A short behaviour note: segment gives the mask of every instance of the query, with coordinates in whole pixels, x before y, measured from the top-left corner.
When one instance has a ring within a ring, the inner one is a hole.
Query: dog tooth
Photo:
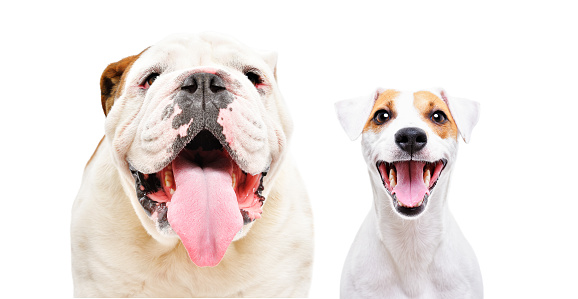
[[[430,179],[431,181],[431,174],[429,169],[425,169],[427,170],[424,173],[424,181],[425,185],[429,187]]]
[[[234,172],[231,174],[232,182],[232,187],[235,188],[236,186],[236,176]]]
[[[174,184],[174,180],[170,177],[165,177],[165,183],[166,187],[170,187]]]
[[[170,193],[171,195],[174,194],[175,190],[176,189],[170,188]]]
[[[396,185],[395,172],[393,168],[391,169],[390,170],[389,175],[389,179],[391,188],[394,188]]]

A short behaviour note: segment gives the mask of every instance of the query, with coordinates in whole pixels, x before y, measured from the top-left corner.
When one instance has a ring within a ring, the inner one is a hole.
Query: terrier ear
[[[375,89],[375,91],[368,95],[351,99],[339,101],[335,105],[337,116],[343,128],[350,139],[353,140],[357,139],[361,134],[377,98],[385,90],[381,88]]]
[[[468,143],[471,137],[472,131],[479,119],[480,111],[480,105],[478,102],[466,99],[453,97],[448,97],[443,89],[440,89],[439,92],[442,98],[447,104],[458,129],[465,143]]]
[[[106,116],[112,107],[118,91],[122,81],[122,77],[126,70],[130,68],[134,62],[140,55],[129,56],[117,62],[109,64],[103,73],[100,80],[101,98],[101,102],[103,110]]]

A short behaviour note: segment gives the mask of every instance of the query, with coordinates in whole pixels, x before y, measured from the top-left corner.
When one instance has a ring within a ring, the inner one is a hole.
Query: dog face
[[[131,196],[132,204],[148,233],[161,242],[170,242],[179,237],[193,262],[199,266],[214,266],[219,263],[231,242],[245,235],[255,220],[261,217],[262,206],[269,191],[267,184],[274,175],[292,126],[286,114],[275,80],[276,54],[259,54],[227,37],[211,34],[197,36],[171,36],[139,54],[109,65],[101,77],[102,104],[107,118],[105,127],[107,137],[112,143],[114,158],[124,177],[124,187]]]
[[[427,208],[428,201],[439,179],[447,179],[448,174],[444,170],[451,167],[457,153],[459,134],[467,142],[473,128],[477,122],[479,113],[479,104],[469,100],[447,97],[444,90],[428,90],[413,92],[405,92],[379,89],[370,96],[357,99],[343,101],[336,104],[337,113],[342,125],[352,140],[362,134],[362,149],[372,178],[380,178],[374,184],[382,185],[385,193],[389,195],[393,209],[402,217],[411,218],[421,215]]]

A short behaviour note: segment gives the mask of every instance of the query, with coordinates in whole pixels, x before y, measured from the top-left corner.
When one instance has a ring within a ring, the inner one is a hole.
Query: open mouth
[[[214,135],[207,130],[201,130],[180,152],[173,161],[157,173],[147,174],[142,173],[130,166],[130,170],[135,180],[137,198],[145,211],[161,231],[172,229],[177,233],[188,251],[190,258],[199,266],[215,266],[221,259],[234,236],[247,224],[261,217],[263,203],[265,199],[262,195],[264,173],[253,175],[244,172]]]
[[[405,216],[412,217],[419,215],[424,211],[427,205],[429,196],[433,190],[447,162],[443,159],[434,162],[418,161],[412,160],[392,162],[378,161],[376,164],[386,190],[391,196],[393,200],[393,204],[396,211]]]

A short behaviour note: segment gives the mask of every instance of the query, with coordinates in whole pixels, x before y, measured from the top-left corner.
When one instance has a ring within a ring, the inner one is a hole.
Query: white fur
[[[449,210],[446,199],[451,171],[455,161],[458,147],[457,140],[450,137],[443,139],[435,133],[422,119],[413,105],[413,92],[402,92],[395,100],[397,117],[379,132],[367,131],[362,134],[362,151],[367,164],[373,190],[374,204],[362,225],[351,247],[343,269],[341,283],[341,298],[483,298],[483,291],[481,275],[475,254],[463,235]],[[417,160],[434,161],[442,158],[447,160],[447,164],[430,196],[426,210],[416,218],[403,217],[394,210],[391,197],[386,191],[375,163],[380,160],[387,161],[405,160],[407,154],[399,149],[394,140],[394,134],[403,127],[417,127],[426,131],[428,138],[427,146],[413,157]],[[371,108],[350,108],[357,102],[359,106],[365,106],[376,101],[376,96],[358,101],[348,101],[348,110],[341,109],[342,104],[336,105],[339,118],[349,137],[361,134],[365,123],[370,116]],[[452,106],[453,98],[449,98],[452,117],[456,120],[458,128],[464,139],[468,139],[478,118],[478,104],[469,100]],[[350,114],[363,109],[367,110],[367,114],[362,116]],[[430,91],[441,98],[441,91]]]
[[[267,128],[270,145],[267,158],[271,161],[271,168],[264,180],[266,202],[263,208],[262,218],[245,227],[230,245],[224,257],[216,267],[199,268],[191,261],[177,236],[159,232],[136,199],[134,180],[127,167],[126,159],[133,144],[124,129],[131,127],[126,124],[139,120],[133,117],[142,109],[143,99],[133,87],[150,63],[163,63],[173,68],[192,68],[203,62],[212,67],[236,67],[228,60],[235,60],[239,67],[244,63],[263,68],[267,75],[273,77],[276,54],[270,54],[263,57],[228,38],[209,34],[197,37],[191,37],[192,43],[181,43],[184,37],[169,38],[150,48],[135,63],[129,72],[125,88],[115,102],[106,123],[106,135],[85,170],[81,187],[73,207],[71,235],[74,296],[82,297],[305,297],[309,291],[313,250],[312,216],[309,201],[299,174],[288,155],[286,142],[291,132],[291,123],[275,82],[259,110]],[[230,51],[237,52],[237,56],[226,55]]]

